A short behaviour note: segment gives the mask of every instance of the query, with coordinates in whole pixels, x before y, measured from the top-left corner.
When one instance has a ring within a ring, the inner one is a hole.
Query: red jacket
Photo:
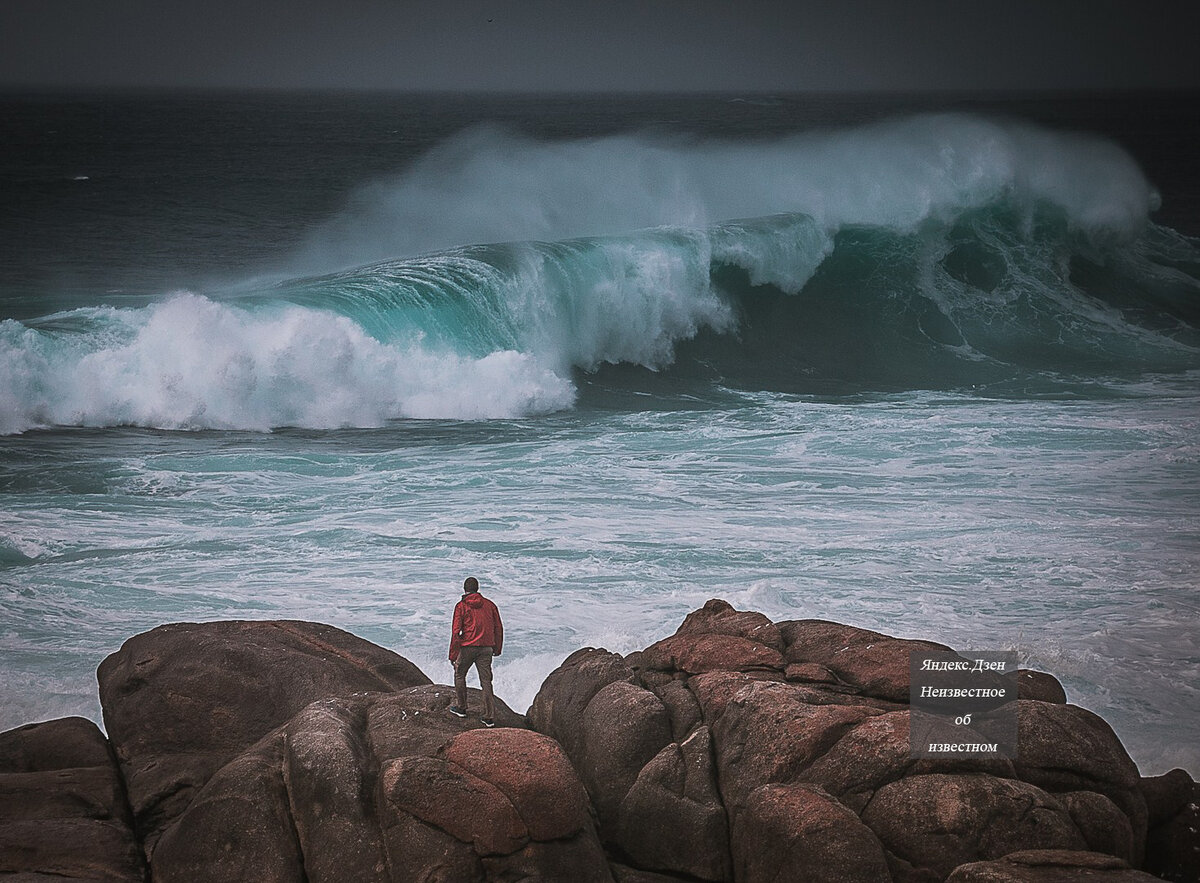
[[[464,646],[490,646],[493,650],[493,655],[501,655],[503,639],[503,627],[500,615],[495,604],[477,592],[465,593],[455,607],[453,618],[452,635],[449,651],[449,660],[456,663],[460,648]]]

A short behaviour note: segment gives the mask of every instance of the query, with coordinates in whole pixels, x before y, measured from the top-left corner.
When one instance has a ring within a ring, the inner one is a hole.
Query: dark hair
[[[469,593],[479,591],[479,585],[478,580],[474,577],[468,577],[464,582],[464,590]]]

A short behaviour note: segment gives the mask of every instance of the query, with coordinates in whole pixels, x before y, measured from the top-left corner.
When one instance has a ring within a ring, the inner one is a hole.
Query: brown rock
[[[835,674],[824,666],[816,663],[791,663],[786,666],[785,673],[786,680],[790,682],[811,683],[837,685],[841,683]]]
[[[621,803],[616,838],[622,851],[641,868],[675,870],[703,880],[726,880],[731,872],[727,818],[717,787],[710,734],[706,727],[699,727],[684,742],[668,744],[643,768]]]
[[[100,665],[98,676],[105,723],[123,771],[138,831],[150,856],[160,834],[186,807],[197,790],[223,765],[312,702],[322,698],[368,691],[392,691],[430,682],[428,678],[403,657],[333,627],[303,622],[223,622],[166,625],[132,638]]]
[[[873,793],[884,784],[902,777],[917,761],[911,757],[909,739],[909,715],[906,710],[866,718],[852,728],[805,770],[803,779],[818,786],[859,811]]]
[[[735,635],[701,633],[696,635],[678,634],[653,644],[644,651],[641,659],[647,667],[696,674],[711,671],[738,671],[765,669],[782,672],[785,662],[778,650],[753,640]]]
[[[699,703],[695,696],[682,680],[673,680],[655,689],[655,693],[667,709],[670,716],[672,740],[678,742],[686,738],[702,721],[703,717]]]
[[[546,841],[532,841],[521,850],[510,855],[483,857],[482,862],[486,881],[570,881],[574,883],[613,883],[609,864],[600,843],[591,832],[582,833],[568,840]],[[448,877],[445,881],[457,883],[458,878]]]
[[[571,654],[543,683],[528,712],[530,726],[537,731],[550,736],[561,744],[570,758],[579,756],[583,730],[582,721],[584,710],[598,692],[609,684],[620,680],[633,681],[633,671],[620,655],[592,648],[586,648]]]
[[[65,819],[57,818],[6,822],[0,826],[0,877],[9,880],[44,876],[65,883],[73,880],[112,883],[130,883],[143,880],[139,854],[126,826],[90,819]]]
[[[740,637],[764,645],[782,653],[784,649],[783,639],[777,626],[767,617],[761,613],[748,611],[736,611],[729,603],[719,599],[711,599],[700,609],[689,614],[677,630],[676,635],[698,636],[705,634],[720,634]]]
[[[234,759],[213,775],[174,823],[161,834],[150,862],[154,883],[189,883],[200,880],[215,883],[255,880],[299,883],[304,880],[304,855],[291,819],[290,797],[282,774],[287,737],[280,733],[272,735]]]
[[[483,732],[481,723],[473,719],[460,719],[448,713],[447,708],[455,700],[452,688],[434,685],[429,687],[413,688],[372,703],[367,713],[367,741],[373,750],[374,763],[387,762],[380,759],[422,756],[440,759],[457,770],[443,756],[443,749],[465,732]],[[474,848],[474,835],[466,842],[395,807],[377,802],[375,816],[384,832],[384,848],[388,856],[389,880],[402,881],[412,880],[485,881],[483,858]],[[497,732],[502,733],[523,726],[525,720],[497,699],[496,714]],[[519,818],[511,799],[505,796],[505,800],[490,811],[507,817],[506,803]],[[482,701],[478,691],[470,690],[470,700],[476,707]],[[538,787],[546,780],[540,776],[532,778],[532,787]],[[487,778],[475,775],[481,782]],[[521,842],[529,842],[526,834]]]
[[[733,824],[734,878],[745,883],[768,883],[785,880],[807,883],[877,883],[891,879],[881,843],[855,814],[818,789],[799,785],[765,785],[755,790],[735,816]]]
[[[69,718],[30,725],[0,734],[0,874],[10,879],[100,880],[127,883],[143,880],[144,868],[131,825],[131,817],[116,763],[105,739],[94,723],[80,718]]]
[[[539,842],[571,838],[589,826],[589,807],[586,793],[575,771],[556,742],[542,735],[522,729],[471,730],[459,735],[443,749],[442,756],[449,762],[487,782],[501,792],[514,808],[531,838]]]
[[[687,687],[697,699],[705,723],[712,727],[731,705],[735,697],[754,684],[765,683],[781,683],[778,679],[761,677],[744,672],[715,671],[687,678]]]
[[[877,710],[856,706],[816,706],[805,703],[796,686],[775,682],[748,681],[732,696],[713,726],[719,780],[726,806],[732,810],[742,806],[750,793],[761,785],[794,781],[851,729],[867,718],[878,714]]]
[[[825,667],[845,683],[855,686],[868,695],[896,702],[908,703],[910,684],[910,653],[917,651],[949,651],[948,647],[933,642],[898,639],[867,630],[820,620],[797,620],[780,623],[779,628],[786,646],[786,658],[789,663],[815,663]]]
[[[368,718],[360,700],[325,699],[302,710],[285,728],[281,772],[287,792],[290,815],[309,883],[350,879],[360,883],[385,880],[386,859],[374,830],[373,811],[375,755],[365,736]],[[429,688],[416,688],[410,692],[418,693]]]
[[[368,704],[366,729],[368,741],[377,757],[399,757],[418,754],[433,756],[456,736],[468,729],[483,728],[481,720],[469,716],[463,720],[448,713],[447,708],[456,701],[453,687],[439,685],[407,689],[385,701],[373,701]],[[495,722],[498,728],[524,727],[524,718],[497,700]],[[481,707],[482,695],[476,688],[468,688],[468,697],[473,707]]]
[[[1086,851],[1054,850],[1024,850],[1011,853],[997,860],[966,864],[959,867],[947,878],[946,883],[1151,883],[1157,879],[1143,872],[1131,869],[1128,864],[1115,857]]]
[[[558,736],[586,786],[599,818],[602,837],[622,854],[632,856],[647,867],[684,868],[703,877],[715,867],[718,877],[729,864],[724,809],[716,792],[708,730],[689,740],[689,735],[701,721],[699,704],[681,680],[646,678],[646,653],[636,655],[637,672],[619,657],[599,650],[573,654],[544,683],[529,715],[532,724]],[[658,693],[631,681],[655,683]],[[720,840],[709,842],[715,831]]]
[[[479,722],[449,715],[454,690],[433,684],[389,693],[369,693],[315,702],[218,771],[161,837],[151,866],[156,881],[204,880],[219,883],[247,880],[316,883],[428,880],[463,881],[518,878],[609,880],[608,871],[582,786],[556,742],[516,726],[484,730]],[[522,718],[498,702],[497,722],[520,725]]]
[[[1148,825],[1153,828],[1165,823],[1186,807],[1191,797],[1195,783],[1192,778],[1186,771],[1176,768],[1163,775],[1140,778],[1139,785],[1147,805]]]
[[[97,766],[30,773],[0,773],[0,822],[25,820],[82,818],[112,820],[128,825],[128,816],[122,788],[114,768]]]
[[[1144,815],[1145,799],[1141,795],[1137,768],[1107,723],[1096,715],[1078,706],[1053,704],[1029,700],[1019,700],[1019,756],[1016,763],[1018,773],[1022,778],[1052,790],[1074,790],[1097,785],[1136,793]]]
[[[630,867],[615,861],[611,861],[610,866],[616,883],[690,883],[689,879],[672,874],[664,874]]]
[[[911,757],[909,700],[911,653],[952,650],[939,643],[898,639],[867,630],[814,619],[773,623],[716,599],[688,616],[675,634],[623,659],[596,649],[573,655],[543,686],[533,724],[562,740],[598,807],[605,835],[628,870],[710,880],[728,876],[731,859],[736,875],[779,874],[779,879],[805,879],[809,871],[788,865],[790,842],[810,844],[803,812],[857,821],[859,832],[884,843],[871,855],[887,864],[860,873],[911,883],[939,880],[961,863],[1030,847],[1098,849],[1139,861],[1148,817],[1142,791],[1153,792],[1157,785],[1144,782],[1103,720],[1067,704],[1060,683],[1049,674],[1021,669],[1013,675],[1019,689],[1020,760],[959,755],[944,759]],[[779,848],[746,846],[752,830],[776,826]],[[702,844],[720,841],[728,836],[728,858]],[[721,834],[721,812],[735,820],[732,831]],[[709,782],[707,793],[691,791],[693,782]],[[695,750],[702,737],[712,744],[711,752]]]
[[[1059,704],[1065,704],[1067,700],[1065,691],[1060,682],[1052,675],[1039,671],[1024,669],[1018,669],[1016,675],[1019,699],[1028,699]]]
[[[1101,794],[1090,791],[1077,791],[1058,795],[1060,801],[1068,811],[1076,826],[1083,835],[1089,850],[1120,858],[1127,862],[1132,860],[1134,855],[1134,834],[1129,818],[1108,798]]]
[[[1149,832],[1145,853],[1144,868],[1162,878],[1177,883],[1197,883],[1200,879],[1200,784],[1193,784],[1189,798],[1176,813]]]
[[[1018,700],[1019,753],[1013,767],[1020,778],[1050,792],[1091,791],[1107,796],[1129,819],[1133,835],[1133,863],[1141,864],[1147,829],[1147,811],[1137,768],[1107,723],[1096,715],[1080,707],[1027,700]]]
[[[408,814],[425,823],[446,832],[461,842],[471,844],[478,855],[509,854],[524,846],[530,839],[529,832],[509,800],[495,786],[444,760],[419,755],[388,760],[381,769],[381,782],[385,796],[394,811]]]
[[[670,715],[665,705],[654,693],[624,681],[617,681],[601,689],[588,704],[582,718],[582,742],[579,753],[572,759],[586,786],[598,813],[603,837],[616,828],[621,802],[644,767],[672,738]]]
[[[1009,760],[958,755],[951,758],[919,759],[912,757],[909,732],[910,714],[907,709],[867,718],[851,730],[802,773],[802,779],[820,786],[854,810],[861,811],[877,789],[904,776],[938,773],[987,773],[1002,778],[1014,778],[1013,765]]]
[[[112,766],[114,759],[107,740],[92,721],[79,717],[69,717],[45,722],[26,725],[0,734],[0,773],[20,773],[77,768]]]
[[[382,819],[384,844],[388,857],[389,881],[435,881],[449,883],[482,883],[486,880],[481,857],[472,849],[442,830],[426,824],[405,813],[389,814]]]
[[[1085,849],[1087,845],[1065,808],[1054,797],[1027,783],[980,774],[933,774],[906,777],[881,787],[862,813],[862,819],[878,836],[888,850],[917,868],[928,868],[943,877],[962,864],[983,859],[993,859],[1022,848]]]
[[[431,684],[403,659],[331,628],[300,623],[222,623],[164,628],[130,641],[101,668],[102,699],[148,840],[154,881],[389,882],[395,880],[474,881],[532,879],[640,883],[662,880],[937,881],[949,874],[1009,874],[995,879],[1089,879],[1078,874],[1135,874],[1081,850],[1099,850],[1140,861],[1150,818],[1175,869],[1196,821],[1180,775],[1143,780],[1104,721],[1063,702],[1053,676],[1020,670],[1020,759],[913,759],[908,755],[910,652],[949,649],[813,619],[780,623],[714,600],[686,618],[674,635],[628,657],[589,648],[573,654],[542,684],[527,721],[545,735],[523,729],[526,719],[500,704],[496,730],[448,714],[453,690]],[[0,857],[17,853],[38,822],[59,839],[63,812],[92,821],[113,801],[112,781],[92,768],[52,770],[57,789],[42,789],[46,753],[32,738],[0,736]],[[96,757],[97,746],[73,723],[55,748],[63,757]],[[57,866],[87,876],[89,855],[66,851]],[[605,857],[595,818],[619,865]],[[12,812],[38,795],[37,810]]]

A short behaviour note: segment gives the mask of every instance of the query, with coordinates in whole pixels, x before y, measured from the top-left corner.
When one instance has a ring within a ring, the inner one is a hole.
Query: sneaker
[[[455,705],[451,705],[448,709],[450,713],[460,718],[465,718],[467,714],[465,710]]]
[[[488,728],[495,728],[495,723],[493,719],[484,717],[486,718],[481,718],[482,723]]]

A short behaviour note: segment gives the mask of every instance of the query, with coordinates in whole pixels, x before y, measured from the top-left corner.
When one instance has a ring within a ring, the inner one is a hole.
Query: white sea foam
[[[575,394],[569,383],[525,353],[498,350],[476,359],[419,345],[388,346],[370,337],[351,320],[320,310],[283,305],[260,312],[222,304],[198,295],[181,294],[141,310],[104,310],[90,333],[70,335],[46,334],[9,321],[0,326],[0,373],[11,379],[0,391],[0,432],[11,433],[42,425],[136,425],[175,429],[378,426],[395,417],[481,419],[551,411],[570,406]]]
[[[10,487],[27,461],[39,464],[38,480],[10,493],[1,529],[28,557],[9,562],[0,585],[1,653],[12,679],[12,706],[0,704],[0,729],[58,713],[99,713],[85,686],[100,659],[132,634],[164,622],[232,618],[296,618],[330,622],[412,658],[436,681],[447,682],[448,619],[465,575],[477,575],[502,608],[508,639],[496,666],[496,693],[518,712],[526,710],[543,678],[581,645],[628,653],[670,634],[687,613],[714,596],[779,619],[824,618],[968,649],[1016,648],[1025,664],[1058,674],[1073,701],[1104,715],[1148,775],[1179,764],[1200,773],[1196,748],[1181,737],[1197,726],[1196,469],[1176,454],[1193,446],[1197,429],[1196,390],[1169,386],[1136,398],[1059,403],[911,393],[874,402],[824,403],[765,393],[723,410],[564,415],[549,421],[308,435],[178,434],[155,438],[115,431],[80,442],[73,433],[4,439]],[[86,491],[64,497],[59,487],[87,475]]]
[[[573,367],[592,369],[603,363],[628,362],[658,369],[671,363],[676,342],[694,336],[701,326],[727,331],[733,323],[733,311],[713,288],[710,278],[712,243],[703,231],[646,231],[637,235],[553,246],[529,246],[516,249],[519,267],[505,283],[499,308],[504,311],[523,347],[538,353],[565,373]]]
[[[3,520],[0,563],[31,567],[0,600],[25,633],[40,633],[34,622],[69,623],[50,643],[71,699],[31,696],[28,678],[13,694],[11,725],[82,702],[85,672],[130,633],[175,618],[284,616],[334,621],[402,651],[445,680],[440,609],[448,566],[491,574],[514,621],[514,649],[497,664],[499,693],[520,712],[561,657],[582,644],[625,652],[646,645],[713,594],[775,617],[822,616],[964,646],[997,636],[1063,678],[1085,705],[1107,713],[1151,766],[1197,759],[1157,737],[1180,730],[1157,669],[1189,673],[1141,637],[1142,657],[1078,626],[1092,616],[1157,621],[1186,659],[1194,634],[1179,628],[1194,553],[1173,537],[1175,476],[1149,480],[1166,514],[1138,508],[1144,478],[1104,495],[1114,469],[1143,476],[1195,464],[1194,433],[1143,454],[1138,444],[1098,466],[1058,444],[1082,431],[1125,434],[1124,414],[1029,427],[1046,450],[1027,452],[1006,419],[956,422],[957,407],[933,407],[915,424],[889,408],[822,409],[746,394],[746,405],[676,428],[666,413],[628,414],[579,438],[540,438],[490,457],[474,446],[423,453],[405,446],[400,459],[265,463],[254,453],[232,464],[206,449],[204,467],[138,460],[85,492],[113,509],[87,524],[45,505]],[[365,202],[355,217],[387,226],[388,236],[360,243],[387,253],[448,242],[615,231],[619,236],[458,249],[282,287],[271,297],[227,302],[185,293],[141,309],[86,309],[0,329],[0,432],[46,425],[139,425],[172,428],[374,427],[398,417],[473,419],[522,416],[571,406],[570,369],[624,361],[661,369],[699,328],[731,329],[736,313],[709,278],[712,263],[738,265],[752,284],[799,292],[831,252],[837,227],[854,222],[905,231],[1001,200],[1023,210],[1048,200],[1095,241],[1134,235],[1154,197],[1127,156],[1100,142],[966,119],[938,118],[752,146],[671,143],[633,137],[547,146],[492,132],[465,136]],[[1151,336],[1076,292],[1049,287],[1010,264],[1016,283],[983,296],[931,272],[922,291],[948,309],[1003,325],[1005,305],[1045,294],[1074,329],[1109,330],[1122,341]],[[1124,592],[1165,598],[1161,620],[1112,599]],[[1057,461],[1053,482],[1026,481],[1031,461]],[[168,498],[182,505],[148,519],[141,504]],[[1169,437],[1179,421],[1161,419],[1137,431]],[[1139,694],[1154,696],[1152,718],[1136,723]],[[1080,589],[1095,585],[1104,607],[1080,606]],[[432,175],[438,163],[468,169],[466,177]],[[1039,269],[1054,284],[1060,271],[1052,253]],[[13,638],[12,655],[28,655],[37,643]],[[1046,618],[1046,630],[1021,634],[1031,616]],[[442,200],[445,215],[385,217],[428,210]],[[79,597],[63,597],[55,580],[68,580]],[[1091,547],[1104,535],[1121,554]],[[631,225],[674,224],[630,234]],[[120,517],[134,499],[137,518]]]
[[[1130,159],[1106,142],[969,117],[934,117],[744,144],[638,136],[546,143],[491,129],[467,133],[432,151],[410,171],[361,193],[296,262],[311,271],[384,258],[389,263],[314,280],[295,280],[263,293],[182,294],[141,309],[87,309],[0,326],[0,432],[38,425],[136,423],[174,428],[379,425],[396,416],[516,416],[568,407],[573,397],[566,370],[620,360],[665,368],[677,341],[705,327],[731,330],[739,308],[715,292],[710,265],[742,267],[749,282],[798,292],[818,273],[839,231],[868,245],[833,255],[843,283],[775,303],[861,295],[859,318],[930,298],[960,328],[970,320],[1046,355],[1077,345],[1095,390],[1068,382],[1065,400],[919,392],[819,400],[747,385],[637,410],[591,406],[537,420],[409,423],[371,431],[248,433],[47,432],[0,437],[0,730],[67,713],[99,718],[95,666],[130,636],[169,621],[296,618],[329,622],[404,654],[445,684],[449,616],[465,574],[478,575],[504,612],[509,640],[496,666],[497,695],[523,712],[546,675],[578,646],[634,651],[670,633],[688,612],[714,596],[779,619],[821,617],[969,649],[1017,648],[1023,663],[1059,674],[1071,700],[1105,716],[1147,775],[1179,765],[1200,776],[1200,753],[1186,734],[1200,729],[1197,564],[1200,535],[1196,372],[1113,381],[1088,366],[1133,348],[1153,332],[1159,349],[1195,341],[1180,324],[1128,326],[1072,282],[1067,252],[1087,238],[1100,247],[1136,236],[1156,198]],[[1108,284],[1123,297],[1148,288],[1133,310],[1195,302],[1194,243],[1153,227],[1131,246],[1100,250]],[[1007,272],[1006,284],[984,292],[947,273],[945,223],[956,219]],[[893,341],[864,339],[850,317],[836,342],[869,356]],[[1022,225],[1041,202],[1057,239]],[[774,338],[782,344],[811,318],[805,314]]]

